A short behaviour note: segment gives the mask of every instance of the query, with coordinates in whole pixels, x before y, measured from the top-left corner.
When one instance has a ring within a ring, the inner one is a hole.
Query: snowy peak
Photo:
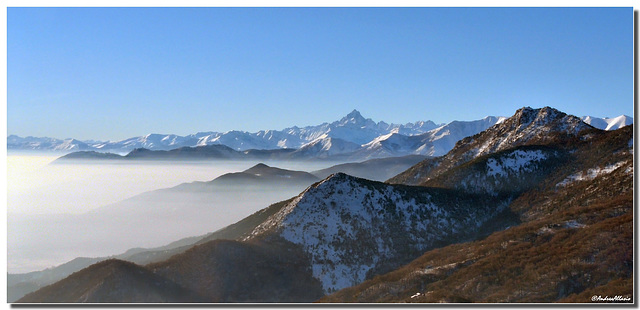
[[[547,143],[558,139],[562,137],[577,136],[580,131],[587,129],[594,128],[585,123],[578,117],[564,113],[553,108],[547,107],[536,109],[526,107],[520,109],[511,117],[481,133],[473,137],[473,141],[466,139],[459,141],[453,151],[457,149],[468,149],[474,152],[473,157],[475,157],[522,145],[534,143]]]
[[[554,123],[563,123],[565,131],[572,128],[578,130],[587,125],[577,118],[548,107],[537,109],[527,107],[519,110],[509,119],[491,116],[475,121],[456,121],[446,124],[436,124],[431,121],[420,121],[404,124],[389,124],[382,121],[376,122],[364,117],[356,108],[339,120],[314,126],[300,127],[296,126],[279,130],[264,130],[253,133],[235,130],[222,133],[214,132],[201,132],[185,136],[170,134],[150,134],[118,141],[101,142],[95,141],[70,141],[47,138],[22,138],[12,135],[7,138],[7,145],[9,149],[55,150],[65,152],[85,150],[118,153],[126,153],[137,148],[144,148],[152,150],[172,150],[177,148],[213,145],[225,145],[237,151],[285,149],[297,149],[308,158],[324,158],[336,155],[353,160],[363,160],[391,156],[419,155],[436,156],[444,155],[453,148],[458,140],[478,133],[496,124],[512,126],[507,130],[519,130],[524,133],[528,130],[534,134],[546,134],[534,128],[547,127],[551,131],[563,128],[551,128]],[[584,117],[585,121],[598,128],[612,130],[633,122],[631,117],[621,116],[610,119],[600,119],[592,117]],[[314,149],[320,153],[314,154]]]
[[[530,107],[525,107],[518,110],[516,112],[508,121],[514,122],[519,125],[518,128],[548,126],[555,123],[560,122],[568,124],[572,124],[575,126],[579,126],[581,122],[579,118],[569,115],[558,110],[547,106],[539,109],[533,109]]]
[[[582,117],[582,120],[586,123],[596,128],[609,131],[610,130],[616,130],[629,125],[633,124],[633,118],[625,115],[621,115],[613,118],[601,118],[590,116]]]
[[[87,144],[81,141],[74,139],[66,139],[58,145],[54,147],[54,150],[59,151],[79,151],[86,150],[90,148]]]
[[[430,161],[424,161],[390,180],[394,183],[411,184],[421,184],[441,174],[450,169],[473,160],[481,156],[491,154],[521,146],[532,145],[547,145],[561,142],[577,137],[582,130],[594,129],[593,127],[585,123],[579,118],[548,107],[537,109],[525,107],[520,109],[511,117],[475,135],[459,140],[452,149],[436,162]]]
[[[352,124],[359,125],[363,125],[370,119],[366,119],[362,116],[360,112],[354,109],[354,110],[341,119],[339,122],[341,125]]]
[[[336,155],[350,153],[356,151],[361,147],[360,144],[355,143],[338,138],[329,136],[327,133],[313,141],[304,145],[299,149],[293,153],[293,157],[308,157],[325,158]]]
[[[445,154],[455,146],[456,142],[463,138],[474,135],[498,123],[504,121],[505,117],[496,117],[490,116],[483,119],[474,121],[455,121],[433,129],[421,134],[407,136],[394,132],[390,134],[380,136],[363,146],[364,150],[369,157],[399,156],[408,154],[434,156],[441,156]]]

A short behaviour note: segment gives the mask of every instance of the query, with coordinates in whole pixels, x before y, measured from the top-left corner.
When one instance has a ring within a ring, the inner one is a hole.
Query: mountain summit
[[[578,137],[584,130],[598,130],[585,123],[579,118],[562,112],[550,107],[535,109],[525,107],[516,111],[514,115],[477,134],[461,139],[446,155],[433,159],[428,159],[422,162],[390,180],[391,183],[414,184],[420,184],[454,167],[461,165],[481,156],[520,146],[531,145],[546,145],[559,142]]]
[[[367,120],[361,114],[358,110],[354,109],[353,111],[348,114],[339,121],[341,124],[345,124],[349,123],[354,124],[362,124],[366,122]]]

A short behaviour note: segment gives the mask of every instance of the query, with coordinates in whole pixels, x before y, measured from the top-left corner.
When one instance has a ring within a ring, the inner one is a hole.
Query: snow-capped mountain
[[[359,146],[369,142],[379,136],[392,132],[400,132],[407,135],[413,135],[423,133],[439,126],[431,121],[421,121],[402,125],[390,124],[381,121],[377,123],[370,119],[365,118],[356,110],[354,110],[338,121],[313,126],[299,127],[295,126],[279,130],[265,130],[254,133],[239,131],[231,131],[223,133],[215,133],[203,134],[198,137],[197,145],[223,144],[237,150],[242,151],[250,149],[275,149],[279,148],[302,149],[314,148],[319,142],[324,146],[317,149],[321,152],[320,157],[324,157],[329,154],[333,155],[353,151],[355,147],[349,147],[334,149],[330,151],[326,148],[327,144],[336,144],[329,141],[341,141],[339,143]],[[304,154],[311,154],[306,150]]]
[[[241,131],[215,132],[202,132],[185,136],[158,134],[151,134],[113,142],[83,141],[72,139],[62,140],[50,138],[19,137],[14,135],[8,136],[8,150],[51,150],[63,152],[90,151],[125,153],[141,148],[152,150],[170,150],[180,148],[213,145],[225,145],[237,151],[284,149],[297,149],[291,158],[336,158],[351,160],[363,160],[393,156],[417,155],[440,156],[445,154],[454,147],[458,140],[478,133],[505,120],[504,117],[489,116],[476,121],[456,121],[446,124],[436,124],[431,121],[421,121],[402,125],[377,122],[362,116],[356,109],[339,120],[314,126],[300,127],[295,126],[281,130],[265,130],[253,133]],[[623,115],[615,118],[605,118],[583,117],[582,119],[598,128],[612,130],[632,123],[632,118]]]
[[[601,118],[590,116],[585,116],[581,119],[586,123],[592,126],[600,129],[609,131],[610,130],[614,130],[633,124],[633,118],[625,115],[621,115],[613,118]]]
[[[185,137],[172,134],[168,135],[158,134],[149,134],[144,136],[131,138],[116,142],[97,143],[92,146],[96,149],[101,151],[114,150],[132,150],[138,148],[142,148],[158,150],[167,150],[187,146],[191,146],[198,142],[196,139],[190,136]]]
[[[380,136],[363,146],[363,149],[358,153],[365,154],[369,157],[375,157],[400,156],[409,154],[433,156],[440,156],[445,154],[452,149],[456,142],[465,137],[476,134],[492,126],[505,120],[505,117],[498,117],[488,116],[483,119],[474,121],[455,121],[428,131],[422,134],[408,136],[397,133],[392,133]]]
[[[359,144],[348,141],[325,134],[315,140],[304,145],[297,150],[291,155],[295,158],[327,158],[331,156],[340,154],[351,153],[361,148]]]
[[[67,139],[63,140],[45,137],[43,138],[29,136],[24,138],[14,135],[7,136],[7,145],[8,149],[23,150],[49,150],[66,152],[88,150],[92,149],[92,147],[86,143],[75,139]]]
[[[420,184],[431,178],[438,176],[442,172],[470,161],[481,156],[499,152],[507,149],[525,145],[542,145],[549,144],[572,137],[576,137],[584,130],[598,130],[585,123],[579,118],[559,111],[549,107],[534,109],[527,107],[520,109],[511,117],[502,121],[482,132],[462,139],[444,156],[426,160],[406,171],[393,179],[393,183],[414,184]]]
[[[377,123],[370,119],[364,118],[357,110],[353,111],[338,121],[313,126],[299,127],[295,126],[279,130],[264,130],[253,133],[235,130],[222,133],[218,132],[202,132],[185,136],[180,136],[172,134],[149,134],[144,136],[128,138],[124,140],[103,142],[97,141],[85,141],[86,146],[60,146],[65,140],[49,138],[35,138],[31,137],[23,138],[13,135],[8,137],[8,149],[56,150],[61,151],[90,150],[94,151],[124,153],[137,148],[144,148],[154,150],[168,150],[188,146],[200,146],[216,144],[222,144],[238,151],[243,151],[251,149],[274,149],[283,148],[298,149],[321,138],[334,138],[359,145],[367,143],[379,136],[393,132],[408,135],[417,135],[439,126],[431,121],[419,121],[414,123],[400,124],[388,124],[381,121]]]

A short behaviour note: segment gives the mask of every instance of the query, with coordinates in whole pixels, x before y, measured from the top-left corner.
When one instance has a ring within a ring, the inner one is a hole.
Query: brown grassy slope
[[[172,280],[206,297],[208,302],[312,302],[323,295],[320,282],[312,277],[308,257],[296,246],[283,240],[269,240],[268,242],[257,240],[242,242],[227,240],[215,240],[210,242],[196,246],[182,254],[177,255],[166,261],[148,265],[156,273]]]
[[[21,303],[138,303],[142,302],[149,303],[168,303],[193,302],[204,301],[201,297],[169,280],[153,273],[143,267],[125,261],[110,259],[93,265],[73,274],[62,280],[25,296],[16,302]]]
[[[510,205],[511,209],[522,217],[523,224],[493,234],[483,240],[453,245],[430,251],[402,268],[323,298],[321,302],[576,302],[590,302],[592,294],[632,296],[633,250],[633,195],[632,156],[628,145],[633,132],[630,126],[575,144],[573,162],[558,170],[537,188],[523,194]],[[595,167],[603,167],[620,162],[624,163],[616,170],[593,179],[562,186],[556,186],[569,175]]]

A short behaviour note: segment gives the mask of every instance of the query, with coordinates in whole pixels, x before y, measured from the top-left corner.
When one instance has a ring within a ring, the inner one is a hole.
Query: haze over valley
[[[411,152],[393,152],[405,156],[362,160],[368,156],[358,157],[362,161],[348,161],[352,156],[344,157],[331,143],[313,152],[307,151],[295,157],[262,156],[258,150],[255,157],[218,156],[216,151],[211,157],[191,156],[192,152],[178,152],[176,156],[166,157],[154,158],[154,151],[133,160],[117,160],[85,156],[83,151],[56,156],[49,150],[10,150],[8,160],[8,248],[9,252],[8,269],[10,273],[30,272],[58,265],[77,257],[101,257],[117,254],[135,247],[157,247],[185,237],[200,235],[217,230],[273,203],[292,197],[314,182],[337,172],[343,172],[377,181],[385,181],[424,159],[425,155],[404,155]],[[371,134],[371,126],[385,123],[363,118],[358,111],[353,111],[340,120],[309,128],[316,128],[315,135],[325,137],[332,132],[339,132],[343,141],[360,141],[366,144],[372,144],[362,138],[365,134],[375,141],[380,139]],[[315,178],[294,179],[289,183],[277,184],[272,180],[259,180],[240,178],[236,183],[228,182],[212,186],[202,186],[215,179],[233,179],[235,173],[247,170],[259,163],[283,169],[311,172]],[[435,129],[435,141],[448,141],[439,148],[451,148],[454,143],[450,142],[475,133],[503,118],[489,117],[481,121],[455,122]],[[385,150],[412,149],[394,144],[379,144],[379,149]],[[331,151],[337,156],[317,157]],[[427,120],[415,124],[433,123]]]

